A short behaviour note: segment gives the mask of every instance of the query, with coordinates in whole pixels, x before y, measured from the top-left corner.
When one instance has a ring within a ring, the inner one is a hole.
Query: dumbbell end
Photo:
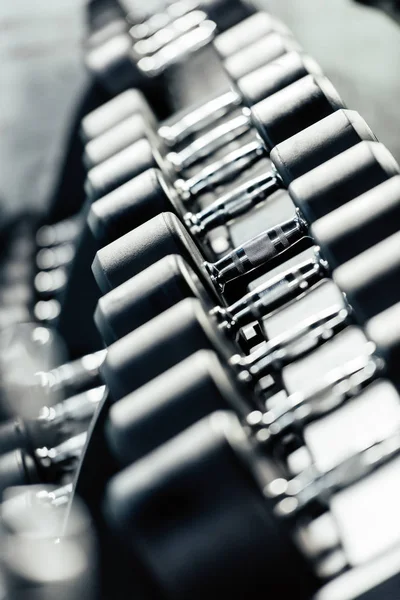
[[[100,259],[97,253],[92,264],[92,272],[98,286],[103,294],[105,294],[110,291],[113,287],[107,277],[103,268]]]

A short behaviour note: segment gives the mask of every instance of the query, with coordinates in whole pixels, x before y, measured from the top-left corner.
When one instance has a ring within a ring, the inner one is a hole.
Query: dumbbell
[[[288,188],[292,181],[361,141],[374,141],[375,137],[358,113],[346,110],[339,110],[321,120],[276,146],[271,153],[272,169],[229,192],[197,213],[188,211],[185,205],[171,188],[158,170],[148,170],[92,204],[88,217],[88,222],[93,234],[101,246],[111,242],[160,213],[171,209],[180,216],[194,238],[202,244],[202,238],[213,229],[243,215],[270,197],[277,189]]]
[[[186,593],[200,598],[210,588],[224,590],[236,597],[241,597],[249,574],[247,563],[241,561],[249,558],[253,569],[260,569],[257,576],[252,570],[252,583],[256,578],[259,586],[264,582],[282,592],[282,573],[290,569],[291,578],[295,576],[295,566],[283,554],[292,547],[284,541],[290,531],[300,534],[299,529],[313,524],[315,516],[334,508],[335,498],[386,465],[400,453],[399,430],[388,437],[371,444],[326,472],[319,472],[317,468],[306,470],[290,480],[269,457],[262,443],[253,439],[232,414],[219,412],[201,421],[120,474],[110,483],[106,499],[106,513],[110,524],[129,548],[138,550],[165,593],[177,598],[184,598]],[[316,568],[324,550],[313,556],[298,534],[297,543]],[[183,567],[183,555],[197,568],[189,571]],[[253,488],[252,503],[244,494]],[[215,570],[215,560],[219,555],[222,560]],[[260,549],[260,536],[264,534],[264,547]],[[209,553],[211,534],[214,553]],[[264,506],[264,515],[260,509],[257,498]],[[255,527],[247,538],[251,522]],[[238,501],[237,507],[232,505],[232,498]],[[281,560],[275,564],[276,552]],[[223,547],[229,547],[229,553],[223,552]],[[195,535],[200,526],[202,535]],[[204,583],[199,584],[199,572]],[[301,591],[301,579],[296,580]]]
[[[86,64],[91,72],[97,76],[111,93],[116,94],[129,87],[142,87],[150,84],[172,64],[184,59],[192,53],[209,44],[213,41],[218,31],[222,32],[232,27],[253,13],[250,6],[240,0],[235,0],[234,5],[230,1],[227,7],[227,0],[206,0],[202,4],[203,11],[199,7],[195,11],[190,11],[178,18],[178,21],[167,26],[171,41],[162,42],[152,54],[151,50],[157,47],[157,38],[161,39],[160,32],[156,33],[154,38],[144,40],[140,39],[136,41],[134,31],[127,33],[123,32],[115,35],[101,44],[88,49],[85,58]],[[246,43],[246,37],[241,42]]]
[[[244,326],[260,320],[306,292],[325,279],[331,270],[322,258],[311,258],[265,282],[229,307],[217,306],[208,312],[197,299],[187,298],[112,344],[108,349],[107,356],[101,368],[102,375],[114,400],[121,398],[201,348],[213,348],[227,361],[235,354],[233,341],[237,340],[237,335]],[[399,261],[396,250],[400,237],[398,232],[336,268],[332,272],[333,279],[347,298],[359,321],[364,322],[397,301],[400,292],[398,283]],[[357,269],[357,278],[353,272],[353,268]]]
[[[376,142],[362,142],[309,172],[290,184],[289,191],[297,206],[301,208],[301,213],[296,215],[295,219],[262,233],[229,253],[215,263],[205,262],[200,258],[199,252],[182,223],[172,213],[162,213],[98,251],[92,267],[97,282],[103,294],[117,286],[167,254],[174,253],[182,254],[188,262],[205,281],[210,279],[217,292],[221,292],[227,283],[250,272],[261,265],[268,267],[269,261],[285,251],[291,245],[306,235],[305,222],[311,223],[321,216],[328,213],[361,193],[369,190],[398,173],[398,167],[392,156],[385,147]]]
[[[204,191],[226,180],[232,179],[247,166],[265,156],[278,144],[339,109],[343,108],[343,104],[332,85],[326,78],[308,75],[253,106],[251,116],[255,128],[262,138],[248,144],[208,166],[187,180],[176,178],[176,172],[171,172],[168,161],[164,160],[154,147],[145,139],[140,140],[89,171],[87,179],[87,196],[93,200],[103,196],[147,169],[157,166],[166,171],[167,176],[171,179],[182,198],[195,197]]]
[[[232,134],[232,138],[236,139],[249,131],[248,116],[248,109],[259,102],[308,74],[323,75],[317,64],[309,57],[291,49],[295,43],[277,34],[272,34],[267,37],[271,47],[271,58],[262,66],[237,80],[236,86],[238,91],[235,96],[243,98],[242,102],[236,101],[236,109],[242,105],[243,116],[238,116],[235,122],[237,126],[237,132]],[[84,160],[88,169],[98,165],[142,138],[148,138],[162,153],[166,154],[169,146],[173,146],[171,129],[176,125],[169,126],[165,124],[154,129],[154,120],[147,121],[145,115],[136,110],[132,114],[101,135],[87,142],[84,154]],[[218,149],[218,144],[227,145],[226,129],[231,127],[230,122],[217,127],[213,133],[214,139],[211,144],[206,143],[203,148],[202,143],[194,142],[183,151],[192,155],[194,163],[202,159]],[[223,109],[219,108],[227,94],[212,100],[207,104],[212,104],[214,118],[218,120]],[[174,161],[177,154],[170,153],[165,157]],[[183,120],[190,120],[188,116],[178,120],[177,126]],[[286,53],[276,59],[276,55],[282,54],[285,49]],[[173,122],[178,119],[174,115]]]

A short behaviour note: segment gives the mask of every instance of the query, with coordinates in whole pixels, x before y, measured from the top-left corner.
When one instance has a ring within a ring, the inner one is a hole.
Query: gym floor
[[[45,0],[3,0],[0,4],[0,196],[11,212],[26,207],[40,209],[46,206],[54,184],[74,110],[84,88],[86,77],[81,61],[80,45],[84,34],[83,8],[84,0],[58,0],[52,3]],[[379,137],[400,161],[400,147],[398,101],[400,94],[400,30],[395,23],[379,12],[356,5],[352,0],[258,0],[258,4],[276,13],[290,26],[306,51],[318,60],[350,107],[359,110]]]

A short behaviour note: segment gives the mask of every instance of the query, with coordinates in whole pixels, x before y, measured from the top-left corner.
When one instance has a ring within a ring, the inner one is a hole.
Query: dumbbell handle
[[[223,293],[226,284],[235,279],[270,261],[305,236],[307,230],[307,226],[299,213],[294,219],[291,219],[277,226],[271,228],[261,233],[242,245],[236,248],[215,263],[211,263],[205,262],[204,264],[214,285]]]
[[[282,187],[283,184],[279,176],[273,168],[271,171],[259,176],[244,184],[215,201],[198,213],[186,213],[184,216],[185,223],[193,235],[198,236],[203,236],[213,229],[243,215],[248,213],[251,209],[257,206]]]
[[[199,0],[179,0],[174,2],[163,11],[152,15],[146,20],[143,22],[133,26],[129,31],[134,40],[142,40],[152,36],[165,27],[169,26],[175,20],[185,15],[191,11],[196,9],[199,4]]]
[[[248,373],[253,381],[259,380],[274,370],[280,370],[294,361],[304,357],[347,327],[349,325],[351,313],[349,309],[340,306],[331,308],[303,321],[300,325],[289,331],[266,342],[258,349],[254,351],[249,355],[234,355],[229,362],[234,369],[242,373]]]
[[[213,99],[187,115],[174,124],[161,126],[157,132],[167,145],[172,146],[181,142],[191,135],[203,130],[207,126],[222,118],[230,112],[232,108],[241,104],[241,96],[232,90],[225,93]]]
[[[178,172],[188,168],[200,160],[209,156],[224,146],[240,137],[249,131],[251,127],[251,111],[243,107],[242,114],[216,127],[193,142],[184,149],[179,152],[172,152],[168,153],[166,158]]]
[[[175,186],[183,200],[189,200],[194,197],[215,186],[229,181],[233,179],[246,168],[258,161],[265,153],[265,145],[261,140],[257,139],[236,150],[233,151],[221,159],[206,167],[196,175],[187,180],[180,179],[175,182]]]
[[[298,427],[302,428],[307,424],[335,410],[341,406],[377,377],[381,370],[380,362],[371,353],[371,346],[367,344],[363,355],[328,373],[310,392],[296,392],[283,400],[272,409],[264,413],[260,411],[253,411],[248,417],[248,424],[261,433],[257,437],[265,443],[273,440],[277,435],[281,436],[289,430]]]
[[[195,29],[185,34],[174,41],[166,45],[160,50],[151,56],[147,56],[140,59],[137,63],[137,67],[145,74],[151,77],[155,77],[163,73],[169,67],[175,64],[187,55],[196,51],[210,43],[214,38],[216,30],[216,24],[207,20]]]
[[[213,309],[210,313],[217,321],[221,329],[234,334],[243,327],[255,321],[259,321],[264,317],[269,315],[289,302],[297,298],[325,278],[327,273],[327,267],[323,261],[318,257],[306,261],[261,285],[238,301],[226,309],[219,306]]]
[[[207,19],[207,16],[205,12],[198,10],[194,10],[187,14],[177,18],[170,25],[165,27],[160,31],[145,39],[137,41],[133,47],[134,52],[139,55],[151,55],[161,50],[165,45],[176,41],[184,34],[194,29]]]
[[[321,499],[325,504],[334,495],[357,483],[380,468],[385,465],[400,453],[400,432],[398,431],[385,439],[372,444],[367,448],[352,456],[330,470],[321,474],[314,465],[304,471],[298,476],[284,484],[284,479],[280,483],[280,487],[285,490],[279,494],[280,498],[275,508],[276,514],[282,517],[292,517],[308,507],[311,503]],[[268,486],[265,492],[268,496],[268,489],[273,489],[274,484]]]

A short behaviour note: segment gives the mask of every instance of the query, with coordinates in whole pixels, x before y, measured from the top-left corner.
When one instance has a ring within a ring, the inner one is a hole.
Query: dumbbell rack
[[[0,428],[0,481],[4,539],[10,550],[0,562],[9,597],[35,589],[45,597],[86,598],[200,599],[210,595],[238,598],[265,590],[270,596],[323,600],[393,598],[399,586],[398,545],[400,530],[394,505],[399,457],[399,259],[400,169],[359,115],[343,107],[336,91],[314,62],[305,60],[283,24],[270,20],[258,43],[277,39],[283,50],[247,72],[241,57],[252,45],[240,39],[228,9],[238,0],[213,13],[215,0],[191,6],[177,17],[196,21],[179,39],[187,52],[164,69],[149,69],[153,55],[129,50],[132,36],[145,26],[111,0],[93,1],[88,9],[92,28],[83,52],[95,83],[89,94],[99,105],[81,120],[86,164],[86,200],[79,212],[60,222],[22,223],[10,233],[7,249],[10,279],[21,256],[28,265],[29,299],[23,296],[5,331],[4,346],[26,347],[34,382],[27,388],[35,401],[27,412],[20,386],[21,369],[11,350],[2,360],[5,390]],[[112,130],[89,132],[115,116],[118,97],[140,104],[113,123],[124,134],[136,125],[142,134],[97,164],[92,144]],[[168,147],[165,132],[208,102],[234,93],[237,98],[226,112],[175,145]],[[269,65],[278,73],[276,87],[252,102],[243,93],[245,76]],[[187,184],[228,156],[241,155],[234,176],[207,185],[203,194]],[[218,224],[205,234],[197,226],[206,210]],[[191,142],[197,153],[189,167],[178,164]],[[244,169],[239,165],[245,145],[254,146],[254,157]],[[246,2],[246,10],[235,26],[260,15]],[[238,51],[224,56],[222,40],[226,34]],[[177,10],[174,2],[159,11],[161,15]],[[65,354],[60,358],[57,336],[63,339]],[[145,94],[133,91],[133,79]]]

